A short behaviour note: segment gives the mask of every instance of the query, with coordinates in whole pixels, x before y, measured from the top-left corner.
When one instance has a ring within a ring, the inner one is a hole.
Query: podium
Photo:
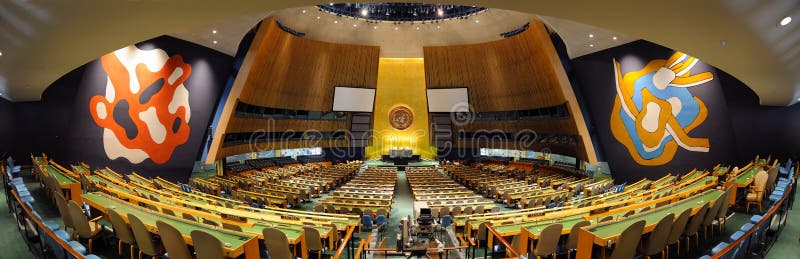
[[[392,163],[395,165],[401,166],[408,165],[409,162],[416,162],[420,161],[420,155],[414,155],[411,149],[407,148],[391,148],[388,155],[382,155],[382,162]]]

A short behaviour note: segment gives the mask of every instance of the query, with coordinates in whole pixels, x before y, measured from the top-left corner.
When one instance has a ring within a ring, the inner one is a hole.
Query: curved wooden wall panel
[[[264,22],[259,30],[265,30],[263,41],[253,43],[258,45],[249,72],[239,99],[244,102],[255,105],[276,108],[322,111],[329,111],[332,107],[334,86],[344,85],[375,88],[377,83],[377,75],[380,47],[371,46],[340,44],[310,40],[292,35],[281,30],[271,18],[269,22]]]
[[[465,132],[473,132],[485,130],[499,130],[503,132],[514,133],[520,132],[524,130],[529,130],[544,134],[554,134],[579,135],[572,118],[562,118],[560,119],[526,120],[491,121],[477,121],[461,126],[456,126],[456,130],[462,130]]]
[[[232,117],[229,123],[226,133],[237,133],[262,131],[271,132],[295,131],[316,130],[324,132],[343,130],[347,130],[349,123],[347,120],[338,121],[324,120],[300,120],[278,119],[266,119],[250,118]]]
[[[552,44],[545,26],[540,21],[532,21],[528,30],[513,37],[491,42],[467,45],[447,46],[428,46],[424,48],[426,83],[428,88],[468,87],[470,103],[477,112],[521,110],[552,106],[565,103],[566,101],[551,61],[552,56],[547,51],[552,49]]]
[[[256,143],[251,145],[247,144],[237,145],[222,147],[219,153],[222,158],[229,156],[260,151],[267,150],[276,150],[315,147],[348,147],[348,140],[330,140],[328,141],[321,141],[313,143],[306,141],[287,141],[265,142]]]

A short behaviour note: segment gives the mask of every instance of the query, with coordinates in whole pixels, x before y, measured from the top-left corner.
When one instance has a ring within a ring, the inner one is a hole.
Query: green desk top
[[[155,227],[157,219],[163,221],[173,226],[184,236],[190,236],[191,231],[200,230],[207,232],[220,240],[223,244],[230,243],[232,248],[236,248],[242,246],[253,236],[242,233],[238,233],[219,229],[215,229],[209,226],[174,218],[139,207],[131,204],[108,196],[100,193],[88,193],[82,195],[83,199],[99,204],[107,208],[111,208],[121,213],[131,214],[137,216],[144,224]]]
[[[82,166],[77,166],[73,165],[73,171],[74,169],[76,173],[85,174],[83,173],[89,172],[89,169],[86,168]]]
[[[572,215],[568,217],[558,220],[544,220],[527,222],[522,224],[500,225],[494,227],[497,232],[505,236],[518,231],[522,228],[526,228],[531,233],[538,236],[544,228],[554,223],[561,223],[564,229],[570,229],[571,227],[579,222],[584,221],[583,217],[589,214],[587,213],[579,213],[581,214]]]
[[[47,160],[43,157],[34,157],[35,162],[38,164],[43,164],[47,163]]]
[[[687,190],[698,187],[699,186],[706,185],[704,184],[708,181],[713,181],[715,177],[711,176],[706,176],[702,179],[698,180],[693,183],[688,185],[681,188],[677,191],[678,193]]]
[[[44,165],[46,166],[42,166],[42,169],[47,172],[53,174],[59,182],[59,183],[64,184],[70,184],[75,183],[75,180],[74,180],[66,175],[61,171],[54,167],[50,165]]]
[[[107,187],[114,189],[118,191],[130,194],[134,194],[134,192],[126,188],[124,188],[112,182],[110,182],[103,178],[99,176],[95,175],[92,175],[87,177],[90,181],[95,182],[100,182],[104,183]]]
[[[723,191],[712,189],[705,192],[666,206],[647,212],[640,214],[636,214],[621,220],[608,222],[593,226],[587,227],[586,230],[601,238],[606,239],[618,235],[634,222],[641,220],[645,220],[647,225],[655,224],[665,216],[670,213],[677,215],[687,209],[692,208],[699,207],[704,203],[709,202],[714,200],[724,193]]]
[[[106,177],[123,182],[124,182],[122,178],[118,177],[115,173],[110,172],[106,169],[100,169],[99,172],[106,176]]]
[[[755,176],[759,170],[759,168],[755,166],[751,167],[747,170],[747,171],[740,174],[733,179],[732,182],[739,184],[745,184],[751,178]]]
[[[728,170],[728,167],[724,166],[721,166],[714,171],[716,173],[720,173],[724,172]]]

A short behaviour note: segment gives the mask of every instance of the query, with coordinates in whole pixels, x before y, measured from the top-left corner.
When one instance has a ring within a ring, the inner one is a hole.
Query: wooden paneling
[[[322,141],[295,141],[273,142],[264,142],[251,144],[246,144],[222,147],[220,150],[220,157],[224,157],[246,153],[268,150],[276,150],[300,148],[319,147],[347,147],[348,143],[347,140],[326,140]]]
[[[529,29],[513,37],[491,42],[467,45],[447,46],[434,46],[424,47],[426,83],[428,88],[446,88],[460,86],[468,87],[469,91],[470,103],[477,112],[520,110],[553,106],[566,102],[548,52],[553,46],[544,25],[538,21],[532,21]]]
[[[563,118],[561,119],[524,120],[490,121],[477,121],[461,126],[455,126],[456,130],[461,130],[465,132],[488,131],[497,130],[510,133],[516,133],[525,130],[536,131],[534,132],[545,134],[554,134],[575,135],[579,134],[572,119],[570,118]]]
[[[325,120],[300,120],[278,119],[268,119],[250,118],[232,117],[227,128],[226,134],[231,133],[253,132],[262,131],[269,132],[298,131],[315,130],[323,132],[327,132],[343,130],[348,130],[348,121],[344,120],[339,121]]]
[[[250,104],[268,107],[303,110],[328,111],[332,108],[334,86],[344,85],[375,88],[377,84],[377,75],[380,47],[371,46],[340,44],[316,41],[294,36],[282,30],[271,19],[262,23],[260,30],[265,30],[265,35],[262,41],[252,43],[258,45],[251,67],[239,100]]]

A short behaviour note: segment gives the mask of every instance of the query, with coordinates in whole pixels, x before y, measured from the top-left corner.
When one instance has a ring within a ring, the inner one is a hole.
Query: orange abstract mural
[[[158,165],[168,162],[176,148],[188,141],[190,132],[189,122],[190,118],[189,95],[188,89],[182,84],[191,76],[192,67],[179,55],[168,56],[162,49],[142,50],[134,46],[129,46],[101,57],[102,67],[108,76],[105,94],[93,96],[90,100],[89,107],[90,113],[96,124],[103,128],[103,145],[106,153],[110,159],[124,158],[137,165],[148,158]],[[131,121],[135,129],[127,127],[116,118],[115,110],[127,108],[125,121]],[[130,132],[135,132],[135,136],[129,136]]]
[[[677,51],[668,59],[653,59],[642,69],[622,75],[619,62],[614,60],[614,69],[617,93],[611,114],[610,125],[612,133],[616,140],[625,146],[634,160],[640,165],[653,166],[663,165],[671,162],[679,147],[692,152],[710,152],[709,138],[691,137],[689,133],[703,123],[709,114],[707,108],[702,100],[692,94],[688,88],[700,85],[713,80],[712,72],[703,72],[692,75],[691,68],[697,64],[698,59]]]

